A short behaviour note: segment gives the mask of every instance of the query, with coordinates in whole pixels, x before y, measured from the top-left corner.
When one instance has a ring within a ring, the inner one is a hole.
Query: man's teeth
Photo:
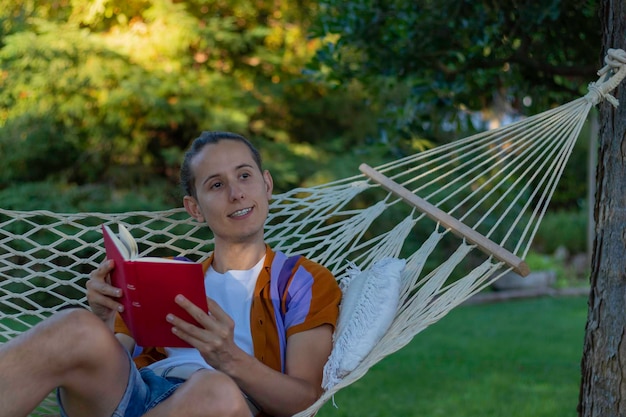
[[[239,210],[231,214],[230,217],[237,217],[245,215],[251,211],[251,208],[247,208],[245,209]]]

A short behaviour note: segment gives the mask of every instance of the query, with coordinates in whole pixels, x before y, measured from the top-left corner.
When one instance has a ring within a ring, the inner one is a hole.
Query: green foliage
[[[0,149],[5,163],[0,168],[0,189],[26,182],[52,181],[77,186],[104,183],[124,191],[155,177],[174,185],[176,181],[180,156],[188,144],[202,130],[232,130],[246,135],[262,143],[278,143],[278,160],[292,160],[290,166],[314,166],[322,156],[325,139],[337,137],[338,130],[314,130],[315,121],[308,121],[312,113],[330,103],[324,124],[335,125],[340,121],[343,132],[353,126],[344,115],[353,110],[341,99],[327,99],[323,89],[301,79],[300,69],[314,51],[304,34],[316,3],[288,1],[278,6],[246,0],[231,2],[148,0],[90,2],[82,0],[53,3],[31,0],[22,2],[9,2],[0,9]],[[299,186],[310,172],[284,168],[284,187]],[[301,144],[308,142],[321,151],[301,156]]]
[[[197,85],[184,75],[136,66],[129,57],[117,53],[84,30],[61,28],[46,24],[36,28],[39,32],[24,32],[7,37],[7,46],[0,51],[5,76],[0,101],[4,110],[1,120],[0,143],[3,153],[13,156],[2,169],[0,186],[17,181],[31,181],[53,176],[61,177],[80,184],[108,179],[110,165],[145,166],[163,170],[161,148],[185,143],[164,133],[173,130],[187,133],[186,126],[198,125],[202,116],[196,92]],[[216,80],[212,81],[227,89],[229,83]],[[31,162],[40,162],[35,170]],[[210,105],[211,101],[207,99],[203,106]]]
[[[538,251],[543,253],[552,254],[559,248],[566,248],[570,254],[587,252],[587,236],[588,214],[587,209],[581,209],[574,211],[556,211],[546,213],[540,226],[537,232],[533,246]]]
[[[549,255],[536,253],[537,252],[529,252],[525,259],[531,271],[555,270],[561,268],[560,262],[559,262],[553,257]]]
[[[12,186],[0,191],[0,199],[3,209],[14,210],[47,210],[57,212],[122,212],[136,210],[151,210],[168,209],[180,205],[181,196],[176,193],[176,189],[161,181],[155,181],[151,183],[138,184],[133,188],[119,190],[111,186],[95,184],[78,187],[63,185],[57,182],[49,181],[45,182],[31,182]]]
[[[589,177],[591,145],[591,136],[592,134],[597,136],[597,132],[592,132],[593,127],[593,123],[588,121],[586,125],[582,130],[578,139],[573,149],[567,164],[559,181],[553,197],[550,203],[550,211],[577,211],[585,208],[588,204]],[[595,110],[592,110],[590,118],[597,117]],[[594,143],[597,147],[597,138]]]
[[[370,0],[323,0],[312,33],[324,42],[310,66],[312,73],[333,85],[346,85],[357,81],[367,88],[368,98],[381,111],[380,127],[401,146],[404,139],[416,136],[445,141],[450,130],[485,128],[468,117],[468,111],[481,112],[484,119],[498,118],[510,112],[533,113],[578,96],[589,81],[596,78],[600,43],[600,21],[596,18],[597,2],[573,2],[554,0],[540,3],[529,1],[522,2],[401,0],[382,2]],[[532,104],[527,107],[522,103],[530,100]]]

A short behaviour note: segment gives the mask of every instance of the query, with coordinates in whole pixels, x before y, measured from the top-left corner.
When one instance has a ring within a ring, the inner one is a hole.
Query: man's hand
[[[276,416],[291,416],[311,405],[322,393],[321,385],[324,365],[331,352],[333,327],[327,324],[289,336],[287,342],[285,368],[285,374],[274,370],[263,364],[236,346],[234,342],[234,322],[213,299],[207,299],[210,313],[208,314],[180,295],[175,299],[202,327],[189,323],[171,314],[166,317],[173,326],[173,332],[199,350],[206,362],[214,368],[230,376],[244,392],[256,402],[265,413]]]
[[[202,310],[183,296],[178,294],[175,302],[188,312],[202,327],[189,323],[170,313],[166,318],[173,326],[172,331],[179,337],[187,342],[198,350],[207,363],[217,370],[229,374],[229,366],[233,366],[237,359],[247,356],[234,342],[234,321],[213,299],[207,298],[209,313]]]
[[[87,291],[87,299],[92,312],[102,320],[113,330],[116,312],[123,312],[123,305],[117,301],[122,295],[122,290],[110,285],[110,273],[115,266],[113,260],[104,260],[98,268],[91,272],[90,277],[86,285]]]

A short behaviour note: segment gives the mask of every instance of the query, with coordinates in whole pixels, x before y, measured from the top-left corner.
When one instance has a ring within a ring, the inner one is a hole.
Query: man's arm
[[[200,328],[170,315],[168,319],[174,326],[173,331],[181,338],[197,348],[209,365],[233,378],[243,392],[252,398],[265,413],[276,417],[289,416],[303,410],[313,403],[322,393],[321,385],[324,365],[329,357],[332,347],[332,326],[328,324],[294,334],[287,339],[285,374],[276,371],[246,353],[236,346],[233,340],[234,322],[214,301],[209,299],[209,308],[211,315],[207,314],[180,295],[176,301],[191,314],[205,328]]]
[[[255,367],[259,367],[258,373],[247,371],[244,367],[242,375],[231,375],[243,391],[253,399],[265,413],[276,416],[290,416],[305,409],[316,401],[321,395],[323,391],[321,387],[324,366],[330,354],[332,346],[332,325],[323,325],[316,328],[290,336],[287,342],[286,361],[286,374],[282,374],[273,370],[254,359]]]

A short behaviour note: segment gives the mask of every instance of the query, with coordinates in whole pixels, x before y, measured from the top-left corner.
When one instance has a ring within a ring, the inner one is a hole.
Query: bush
[[[588,221],[586,208],[575,211],[568,211],[548,212],[544,217],[535,237],[533,245],[534,250],[538,252],[551,254],[561,247],[565,248],[571,254],[586,252],[587,248],[587,229]]]
[[[110,213],[143,210],[153,211],[182,206],[182,198],[178,190],[177,185],[173,185],[159,179],[155,179],[145,184],[121,188],[105,184],[96,184],[80,186],[74,185],[67,185],[50,181],[35,182],[16,184],[10,187],[0,190],[1,208],[9,210],[48,210],[56,212],[67,212],[72,213],[93,211]]]

